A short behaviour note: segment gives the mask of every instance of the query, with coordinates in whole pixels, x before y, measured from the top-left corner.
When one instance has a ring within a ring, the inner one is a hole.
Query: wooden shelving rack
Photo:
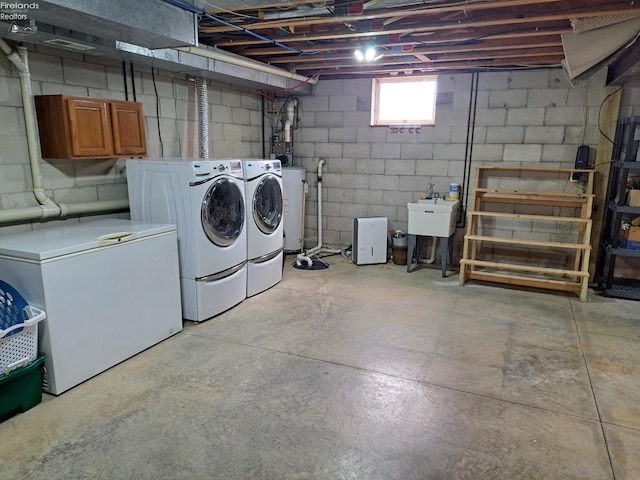
[[[460,286],[468,279],[580,293],[580,301],[586,301],[589,278],[590,241],[592,224],[591,218],[594,196],[593,192],[594,170],[525,167],[479,166],[476,170],[475,187],[473,191],[473,202],[468,212],[466,233],[464,239],[463,257],[460,262]],[[481,222],[512,221],[516,231],[526,232],[526,228],[518,230],[518,223],[528,222],[532,226],[537,223],[556,225],[562,223],[570,226],[575,235],[574,241],[554,241],[535,239],[533,234],[526,238],[479,234]],[[545,251],[565,252],[570,258],[567,264],[556,267],[535,265],[535,258],[525,258],[519,263],[508,261],[489,261],[478,258],[480,246],[484,244],[499,244],[505,249],[514,248],[525,249],[530,248],[544,256]],[[584,191],[575,193],[563,191],[573,173],[580,176],[580,185],[584,185]],[[539,185],[555,187],[545,191],[534,189]],[[567,214],[555,215],[555,208],[562,212],[573,211],[574,215]],[[520,184],[525,187],[521,189],[512,187]]]

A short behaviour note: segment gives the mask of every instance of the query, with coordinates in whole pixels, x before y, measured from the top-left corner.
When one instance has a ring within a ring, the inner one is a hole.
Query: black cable
[[[300,50],[259,34],[243,27],[229,22],[223,19],[207,13],[204,11],[187,4],[181,2],[177,0],[164,0],[168,3],[198,15],[201,19],[206,18],[215,22],[234,29],[244,34],[247,34],[256,38],[267,42],[271,44],[290,51],[303,55],[306,54]]]
[[[598,127],[600,134],[606,138],[613,146],[613,147],[622,153],[616,157],[621,158],[623,154],[626,154],[625,150],[621,147],[615,143],[615,141],[610,138],[601,128],[601,115],[603,106],[608,99],[622,90],[622,86],[616,90],[605,97],[601,103],[599,107],[598,118]],[[601,164],[605,162],[601,162]]]
[[[155,69],[151,68],[152,79],[156,98],[156,106],[157,126],[159,138],[160,146],[160,151],[161,157],[164,157],[164,152],[163,143],[160,125],[160,103],[155,77],[154,70]]]
[[[133,63],[130,63],[130,70],[132,82],[133,101],[137,101],[137,96],[136,92],[135,81],[134,68]]]
[[[471,83],[469,109],[466,147],[462,189],[461,196],[464,195],[464,200],[461,206],[459,214],[461,218],[459,218],[456,226],[460,228],[465,228],[466,224],[466,210],[468,209],[469,187],[471,175],[471,170],[473,151],[473,144],[475,132],[475,127],[477,108],[477,102],[479,79],[479,75],[477,71],[472,73]]]
[[[125,93],[125,100],[129,101],[128,90],[128,83],[126,69],[126,63],[124,60],[122,63],[123,77]]]

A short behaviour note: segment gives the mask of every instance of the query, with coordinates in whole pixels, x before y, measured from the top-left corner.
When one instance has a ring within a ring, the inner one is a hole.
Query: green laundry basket
[[[42,398],[42,371],[44,368],[43,363],[45,359],[45,355],[41,353],[37,358],[26,366],[18,368],[5,375],[0,375],[0,422],[5,420],[18,413],[24,412],[40,403]]]

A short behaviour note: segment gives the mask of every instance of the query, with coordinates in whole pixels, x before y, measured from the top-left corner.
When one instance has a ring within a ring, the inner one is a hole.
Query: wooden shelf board
[[[527,265],[515,264],[510,264],[498,262],[493,262],[481,260],[463,259],[459,261],[462,267],[467,265],[472,266],[477,266],[496,269],[499,270],[511,270],[516,271],[536,273],[559,276],[567,276],[588,277],[590,273],[581,271],[555,268],[540,267]]]
[[[572,217],[566,217],[542,215],[526,214],[499,212],[471,211],[468,215],[501,218],[527,219],[545,221],[572,222],[588,224],[592,222],[590,218]]]
[[[533,197],[563,197],[580,199],[584,198],[595,197],[595,194],[571,192],[534,191],[528,190],[514,190],[500,189],[480,188],[476,188],[475,191],[481,193],[511,194],[518,195],[529,195]]]
[[[537,172],[560,173],[567,173],[571,172],[592,174],[596,171],[592,169],[582,169],[560,168],[534,167],[509,167],[493,165],[494,166],[477,166],[478,171],[481,170],[504,171],[511,171],[518,172],[516,171],[529,172]]]
[[[581,287],[579,283],[548,279],[544,279],[514,275],[488,272],[471,271],[467,278],[476,280],[503,283],[536,288],[540,288],[558,290],[570,292],[579,292]]]
[[[559,248],[585,250],[591,250],[591,245],[589,245],[570,243],[539,241],[499,237],[494,237],[478,235],[465,235],[465,239],[476,241],[483,241],[499,243],[534,246]]]

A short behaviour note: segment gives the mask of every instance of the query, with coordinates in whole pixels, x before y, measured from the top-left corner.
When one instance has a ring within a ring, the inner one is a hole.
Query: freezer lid
[[[0,256],[40,261],[77,253],[126,242],[138,238],[144,238],[163,233],[176,231],[176,225],[160,224],[147,224],[117,219],[104,219],[82,223],[53,227],[8,234],[4,235],[0,232]]]

